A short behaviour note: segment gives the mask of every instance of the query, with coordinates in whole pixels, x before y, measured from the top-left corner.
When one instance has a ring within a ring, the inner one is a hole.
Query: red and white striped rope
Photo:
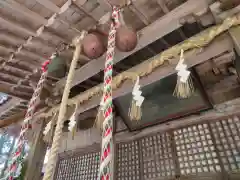
[[[111,180],[113,179],[113,175],[111,171],[112,167],[111,168],[112,164],[113,142],[112,138],[113,126],[113,115],[112,110],[113,112],[112,99],[112,79],[113,63],[115,46],[116,34],[116,29],[120,26],[119,17],[119,10],[117,7],[113,7],[112,18],[113,22],[112,22],[108,38],[108,45],[105,64],[104,75],[104,85],[103,94],[102,107],[104,114],[103,131],[102,138],[102,142],[101,161],[99,173],[99,179],[102,180]]]
[[[21,157],[22,159],[24,155],[24,151],[25,137],[27,131],[31,126],[31,122],[30,122],[33,117],[33,116],[36,106],[38,103],[40,99],[40,95],[47,77],[48,72],[47,71],[47,65],[49,64],[50,60],[47,60],[42,66],[42,71],[43,71],[39,80],[36,88],[28,105],[28,108],[23,122],[18,140],[16,149],[13,155],[11,164],[10,167],[9,171],[10,169],[9,175],[6,179],[13,180],[14,177],[17,176],[17,171],[19,172],[22,166],[21,163]],[[53,56],[51,56],[51,59],[55,57]]]

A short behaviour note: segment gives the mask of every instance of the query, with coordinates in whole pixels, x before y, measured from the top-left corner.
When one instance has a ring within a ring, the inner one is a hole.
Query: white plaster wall
[[[60,153],[65,151],[72,150],[79,148],[83,148],[84,147],[89,146],[95,143],[100,143],[101,141],[101,136],[98,130],[94,128],[90,128],[92,129],[84,130],[84,131],[82,130],[75,133],[74,140],[72,137],[72,133],[67,132],[63,133],[62,141],[61,144],[61,148],[59,152]]]

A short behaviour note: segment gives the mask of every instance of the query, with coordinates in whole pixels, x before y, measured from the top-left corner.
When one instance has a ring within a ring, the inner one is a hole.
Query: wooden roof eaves
[[[170,12],[153,23],[146,27],[138,33],[140,37],[139,36],[139,41],[137,47],[132,51],[127,53],[116,51],[114,60],[114,64],[115,64],[134,53],[143,48],[167,34],[177,29],[183,25],[179,21],[186,16],[208,8],[208,4],[206,0],[198,1],[191,0],[186,2]],[[97,59],[93,60],[86,64],[82,67],[78,69],[72,83],[72,87],[88,79],[101,71],[104,67],[105,55]],[[62,78],[56,85],[56,89],[62,89],[62,87],[65,83],[66,78]]]
[[[53,32],[49,31],[45,31],[45,27],[46,28],[55,22],[56,14],[55,14],[50,18],[36,31],[35,31],[16,22],[13,22],[13,20],[8,19],[5,17],[0,17],[0,22],[1,20],[4,24],[5,23],[11,27],[18,29],[18,30],[23,32],[29,35],[29,38],[22,44],[21,48],[18,48],[14,53],[19,52],[24,48],[22,48],[25,44],[29,44],[35,37],[39,37],[41,35],[45,33],[47,34],[51,33],[50,34],[54,35],[54,37],[58,37],[61,41],[65,41],[65,39],[61,37],[60,38],[57,34],[53,34]],[[61,9],[60,7],[60,12],[58,13],[62,13],[64,12],[63,9],[66,10],[66,5],[65,3]],[[39,19],[39,15],[38,17],[36,14],[32,16],[31,17]],[[33,14],[29,14],[29,16],[31,15]],[[27,12],[23,13],[26,14]],[[43,17],[42,21],[44,19]],[[28,12],[29,13],[30,9]]]
[[[39,15],[38,15],[30,10],[29,9],[25,11],[26,7],[22,6],[21,4],[15,3],[13,2],[15,1],[9,1],[8,4],[5,1],[5,5],[7,5],[11,8],[18,9],[18,11],[22,12],[23,15],[30,17],[33,19],[40,21],[44,23],[37,31],[35,31],[21,24],[9,19],[5,17],[0,17],[0,21],[1,21],[6,24],[6,25],[16,29],[29,35],[28,39],[23,41],[21,46],[20,46],[16,49],[12,49],[9,51],[13,51],[8,59],[2,63],[1,67],[3,70],[4,66],[6,66],[8,62],[14,62],[16,57],[15,56],[19,54],[23,54],[35,59],[40,59],[40,61],[44,61],[46,58],[41,56],[36,53],[28,51],[24,46],[29,46],[33,40],[37,37],[38,38],[42,35],[47,34],[56,38],[60,39],[60,41],[66,42],[66,40],[58,35],[57,34],[53,34],[53,32],[48,30],[48,27],[54,23],[57,15],[62,13],[67,10],[70,4],[69,5],[70,0],[62,6],[63,7],[58,9],[61,10],[57,13],[53,14],[53,16],[47,20]],[[21,85],[21,83],[17,83],[14,87],[15,88],[19,88],[17,87]],[[26,75],[23,80],[19,81],[21,82],[25,81],[28,76],[30,75]],[[2,48],[5,49],[6,51],[6,48]]]

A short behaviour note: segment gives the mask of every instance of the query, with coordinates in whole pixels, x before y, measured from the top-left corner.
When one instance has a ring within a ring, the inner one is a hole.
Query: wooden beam
[[[235,48],[239,56],[240,56],[240,27],[238,26],[239,27],[234,27],[229,30],[231,36],[235,46]]]
[[[4,41],[6,41],[10,44],[14,45],[18,44],[22,44],[26,41],[24,39],[10,32],[2,30],[0,30],[0,39]]]
[[[19,54],[27,56],[32,59],[34,59],[41,63],[42,62],[46,61],[46,57],[44,57],[44,56],[39,54],[35,52],[32,52],[23,48],[19,53]],[[17,53],[16,54],[17,56]]]
[[[31,96],[26,95],[21,93],[22,92],[16,91],[12,92],[11,89],[11,87],[7,86],[5,85],[7,84],[2,84],[0,80],[0,92],[2,92],[12,96],[15,97],[25,100],[29,101],[27,100],[29,100]]]
[[[204,8],[208,8],[208,5],[205,0],[200,1],[190,0],[183,4],[167,14],[156,21],[150,25],[144,28],[139,34],[141,34],[139,41],[137,46],[133,51],[125,53],[117,51],[114,59],[114,63],[120,62],[120,61],[148,45],[178,28],[182,26],[179,21],[182,17],[183,18],[188,15],[196,12],[203,9]],[[104,66],[105,59],[105,55],[100,58],[95,60],[93,60],[88,63],[81,68],[76,71],[76,74],[72,82],[72,86],[74,86],[88,79],[103,70]],[[58,82],[56,86],[58,88],[62,88],[65,83],[66,78],[64,78]]]
[[[41,24],[47,24],[48,20],[36,13],[32,11],[26,7],[19,3],[13,0],[9,0],[5,1],[0,1],[0,5],[1,4],[6,7],[10,8],[15,11],[17,11],[22,14],[26,17],[35,21],[39,22]]]
[[[0,128],[6,127],[14,123],[17,123],[18,121],[23,120],[24,116],[26,112],[27,111],[23,111],[21,112],[16,114],[6,119],[1,119],[0,122]]]
[[[204,62],[215,57],[220,55],[233,49],[233,45],[229,36],[224,35],[217,38],[208,46],[202,51],[200,52],[195,51],[197,50],[190,51],[185,53],[185,58],[189,68],[190,67],[191,67]],[[146,86],[172,74],[176,73],[175,67],[178,61],[178,58],[176,58],[171,60],[171,64],[167,65],[164,65],[158,68],[153,72],[151,74],[140,79],[140,82],[141,86]],[[119,88],[113,92],[113,98],[116,98],[124,95],[128,93],[132,92],[133,84],[132,82],[128,81],[126,81],[126,82],[122,84],[120,88]],[[100,99],[101,97],[96,96],[94,97],[93,97],[88,101],[80,106],[77,113],[81,113],[86,111],[99,105]],[[128,71],[133,72],[140,68],[144,68],[144,66],[139,65],[134,67]],[[82,94],[78,95],[81,96]],[[77,96],[76,99],[78,98]]]
[[[51,11],[56,12],[54,13],[59,13],[60,11],[60,7],[59,7],[51,1],[49,0],[36,0],[39,4],[43,5],[43,6]]]
[[[33,92],[33,90],[31,86],[23,85],[19,85],[21,86],[16,87],[15,91],[16,90],[22,91],[28,93],[29,96],[30,94],[30,97]],[[0,80],[0,83],[3,85],[11,87],[11,86],[15,86],[17,84],[13,83]]]
[[[22,78],[17,76],[4,73],[1,71],[0,74],[0,79],[4,79],[4,80],[17,83],[17,82],[21,80],[21,79]]]
[[[39,67],[34,63],[30,63],[29,61],[24,61],[23,59],[15,58],[10,62],[11,63],[15,64],[13,65],[18,65],[22,67],[21,69],[23,69],[23,68],[28,71],[31,72],[32,72],[37,68],[35,67]],[[5,65],[9,65],[9,63],[8,64]]]
[[[13,97],[12,98],[10,97],[12,99],[10,99],[4,104],[0,106],[0,115],[1,117],[3,113],[9,109],[13,107],[21,101],[21,99]]]
[[[150,127],[140,131],[135,132],[137,131],[132,132],[126,131],[119,133],[115,134],[115,139],[117,142],[122,141],[120,142],[127,141],[137,139],[153,133],[165,132],[171,129],[176,129],[200,123],[207,122],[215,122],[218,120],[229,118],[229,116],[239,115],[240,113],[240,98],[238,98],[233,100],[216,105],[215,106],[213,110],[208,110],[210,111],[203,112],[198,115],[191,115],[187,117],[181,118],[175,120]]]
[[[57,15],[62,13],[67,10],[70,5],[71,5],[71,1],[69,0],[59,9],[61,10],[57,13],[56,13],[49,18],[47,23],[45,26],[45,24],[43,25],[35,31],[27,27],[26,27],[19,23],[15,21],[2,17],[0,17],[0,23],[1,21],[9,26],[13,29],[16,29],[25,33],[29,35],[28,39],[20,46],[17,49],[17,50],[12,53],[7,61],[2,64],[1,68],[7,64],[7,62],[10,62],[14,60],[15,56],[15,54],[19,53],[23,48],[24,46],[28,44],[36,37],[38,37],[44,33],[50,35],[51,37],[53,36],[59,38],[60,38],[61,41],[65,42],[64,38],[61,37],[49,31],[45,31],[48,26],[52,25],[55,21]],[[40,1],[44,3],[45,1],[46,0],[42,1]]]
[[[37,60],[38,62],[42,62],[46,60],[46,58],[39,54],[35,52],[32,52],[23,48],[21,51],[16,53],[16,55],[19,54],[26,56],[30,57],[29,58]],[[7,52],[8,53],[15,52],[16,50],[16,48],[11,47],[13,46],[8,46],[0,44],[0,49],[2,49],[2,50]]]
[[[36,32],[32,29],[23,25],[16,21],[11,20],[6,17],[0,16],[0,22],[5,24],[11,28],[15,30],[17,30],[22,32],[28,35],[35,36],[36,34]]]
[[[166,14],[170,11],[168,7],[166,5],[166,0],[157,0],[157,2],[161,8],[164,13]]]
[[[16,73],[17,74],[23,74],[21,75],[25,76],[30,73],[29,72],[29,71],[16,67],[12,66],[8,64],[9,65],[6,65],[3,69],[7,71]]]
[[[92,14],[88,12],[83,8],[82,7],[77,5],[78,4],[72,3],[70,7],[71,8],[75,11],[79,13],[80,14],[84,14],[88,17],[92,19],[94,21],[96,22],[94,23],[98,23],[98,18],[95,18]]]
[[[27,163],[28,165],[24,178],[24,180],[41,180],[42,178],[42,168],[44,164],[44,161],[47,149],[48,144],[44,142],[44,136],[43,132],[46,126],[45,122],[43,119],[38,125],[38,127],[34,127],[34,131],[29,135],[31,135],[30,140],[32,142],[30,151],[29,151],[28,155],[28,159]]]
[[[111,11],[112,9],[112,7],[110,3],[106,0],[97,0],[97,1],[100,5],[105,11]]]
[[[150,20],[150,19],[141,12],[140,11],[133,3],[131,4],[129,4],[128,8],[142,21],[145,25],[149,25],[151,21]]]
[[[5,67],[1,69],[2,71],[7,73],[8,74],[12,74],[16,76],[23,77],[24,77],[30,72],[24,71],[23,70],[13,67],[6,65],[8,66],[3,66]]]

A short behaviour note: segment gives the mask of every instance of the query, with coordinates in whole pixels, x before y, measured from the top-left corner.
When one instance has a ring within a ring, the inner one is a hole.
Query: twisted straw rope
[[[112,83],[112,89],[114,90],[118,88],[124,81],[129,80],[135,81],[138,75],[140,77],[146,76],[150,74],[157,68],[162,65],[165,61],[169,61],[173,58],[179,56],[181,50],[187,51],[192,49],[196,49],[204,47],[209,44],[212,40],[222,33],[226,31],[232,27],[240,24],[240,13],[238,15],[225,19],[222,24],[211,27],[192,37],[179,44],[176,45],[170,48],[158,55],[138,65],[135,72],[132,72],[128,70],[114,77]],[[68,105],[72,105],[77,103],[81,104],[89,100],[93,97],[102,94],[103,84],[100,84],[88,90],[74,98],[68,101]],[[46,116],[50,116],[54,112],[59,109],[58,105],[42,115]]]
[[[55,132],[53,139],[52,147],[51,148],[48,162],[46,167],[46,171],[44,175],[43,180],[51,180],[54,172],[56,160],[57,160],[57,155],[61,144],[61,140],[63,125],[63,123],[65,119],[64,117],[66,113],[67,108],[67,104],[68,98],[70,92],[72,80],[74,76],[75,71],[80,54],[81,50],[81,46],[79,42],[76,45],[76,47],[73,58],[70,68],[66,83],[63,95],[58,117],[57,124]]]

